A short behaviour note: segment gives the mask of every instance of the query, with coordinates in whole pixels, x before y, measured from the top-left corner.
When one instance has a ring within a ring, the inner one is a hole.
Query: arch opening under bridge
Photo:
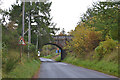
[[[62,48],[66,45],[66,41],[71,41],[72,40],[72,36],[70,35],[54,35],[56,36],[52,36],[54,40],[53,42],[49,42],[44,44],[43,46],[46,45],[53,45],[57,47],[61,50],[61,60],[63,60],[66,56],[67,55],[66,51]]]
[[[42,46],[47,45],[53,45],[57,47],[61,50],[61,59],[62,61],[65,57],[65,52],[62,48],[62,46],[61,48],[58,44],[52,43],[47,43]]]

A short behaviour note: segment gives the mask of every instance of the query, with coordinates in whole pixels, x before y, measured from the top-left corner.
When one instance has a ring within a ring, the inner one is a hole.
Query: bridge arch
[[[52,43],[47,43],[42,46],[47,45],[53,45],[58,47],[61,51],[61,60],[65,59],[64,58],[64,53],[63,55],[64,51],[62,48],[62,46],[61,48],[58,44]]]

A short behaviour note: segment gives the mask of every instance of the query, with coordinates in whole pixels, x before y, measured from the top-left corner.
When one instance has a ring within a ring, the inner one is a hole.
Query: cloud
[[[85,13],[88,7],[91,6],[93,1],[91,0],[87,1],[89,0],[51,0],[52,2],[51,10],[51,14],[53,17],[53,22],[57,23],[57,27],[64,28],[65,28],[65,29],[67,32],[75,28],[77,24],[80,19],[80,16],[84,13]]]

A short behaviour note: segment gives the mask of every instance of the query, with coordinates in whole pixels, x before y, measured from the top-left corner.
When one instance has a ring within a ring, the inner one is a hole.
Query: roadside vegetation
[[[70,63],[75,65],[84,67],[88,68],[113,75],[118,76],[119,76],[118,71],[118,52],[120,45],[119,41],[120,39],[119,32],[118,32],[120,27],[118,27],[118,14],[120,14],[118,11],[118,6],[119,4],[112,2],[97,2],[99,3],[94,3],[92,8],[88,8],[88,10],[83,15],[83,17],[81,17],[80,21],[76,27],[74,31],[69,32],[69,34],[73,36],[72,40],[69,42],[67,42],[67,44],[64,48],[67,52],[67,57],[62,61],[65,62]]]
[[[57,48],[56,46],[52,45],[44,45],[41,50],[41,57],[46,58],[52,58],[58,55],[56,52]]]
[[[18,45],[17,37],[15,37],[16,35],[16,33],[11,30],[7,30],[7,29],[3,27],[3,35],[5,36],[2,36],[3,41],[2,48],[3,46],[2,51],[2,78],[32,78],[32,77],[35,73],[40,67],[40,60],[38,58],[35,46],[31,44],[30,48],[31,50],[29,52],[30,53],[29,57],[27,56],[28,52],[28,47],[27,46],[29,45],[23,46],[24,50],[22,54],[22,58],[20,60],[20,55],[21,49],[20,45]]]
[[[57,47],[53,45],[44,45],[41,50],[41,57],[46,57],[44,56],[52,57],[56,55],[56,53]]]
[[[73,57],[69,56],[71,57],[66,57],[62,62],[70,63],[71,64],[82,67],[94,70],[98,71],[111,75],[118,76],[119,78],[118,71],[118,65],[116,62],[116,64],[113,62],[108,62],[104,60],[99,61],[97,60],[89,60],[85,59],[87,60],[83,59],[85,60],[78,58]]]
[[[60,62],[61,60],[61,55],[58,55],[57,58],[56,56],[54,60]]]
[[[11,59],[10,57],[9,61],[5,62],[7,63],[2,66],[4,66],[3,69],[3,75],[2,73],[3,78],[28,78],[28,79],[32,78],[39,69],[40,67],[40,63],[41,63],[39,59],[35,59],[31,57],[28,59],[29,58],[25,55],[23,55],[22,58],[22,62],[19,61],[13,58]],[[19,54],[19,52],[15,51],[10,51],[9,54],[15,53],[13,54]]]
[[[2,78],[31,78],[40,67],[40,61],[38,57],[38,53],[43,45],[44,44],[50,41],[52,41],[52,39],[51,35],[55,35],[55,31],[57,31],[60,29],[56,28],[55,29],[55,24],[52,22],[51,21],[52,19],[50,15],[50,11],[51,11],[50,7],[52,3],[50,2],[31,2],[33,3],[27,2],[25,4],[25,16],[24,20],[25,22],[24,27],[25,32],[24,34],[24,38],[26,45],[24,46],[20,45],[19,43],[20,37],[22,34],[22,15],[23,17],[22,11],[22,7],[23,3],[22,2],[16,3],[10,6],[12,7],[8,10],[4,10],[0,9],[0,14],[2,17],[2,19],[0,19],[0,23],[2,27],[2,53],[1,52],[0,55],[1,58],[1,53],[2,55]],[[31,34],[30,32],[31,36],[30,35],[28,36],[28,34],[27,29],[28,31],[29,16],[31,16],[30,18]],[[21,46],[22,46],[22,58],[20,58]],[[32,23],[36,23],[38,25],[32,25]],[[28,43],[28,38],[29,36],[30,41]],[[28,49],[28,44],[29,46],[29,51]],[[1,28],[0,30],[1,32]],[[1,41],[0,43],[1,45]],[[36,16],[33,16],[34,15]],[[29,55],[28,53],[29,52]]]
[[[55,47],[48,46],[47,48],[42,46],[47,42],[52,41],[52,39],[51,35],[55,35],[56,31],[60,30],[57,28],[55,28],[55,24],[51,22],[52,19],[50,15],[50,11],[51,11],[50,7],[52,3],[50,2],[42,3],[44,2],[38,3],[33,2],[32,4],[29,2],[25,4],[25,31],[29,30],[28,29],[28,25],[29,21],[28,17],[31,15],[38,15],[36,16],[32,16],[32,18],[30,18],[30,23],[37,23],[37,25],[31,25],[31,40],[29,52],[30,54],[28,57],[28,33],[24,34],[24,39],[27,45],[23,47],[22,61],[20,63],[20,53],[21,47],[19,44],[19,39],[22,34],[22,3],[18,4],[18,3],[14,4],[10,10],[4,11],[0,9],[1,10],[2,20],[1,18],[0,23],[2,26],[2,52],[0,55],[1,56],[2,53],[2,76],[4,78],[31,78],[39,68],[40,66],[40,62],[37,55],[37,51],[39,51],[43,47],[42,51],[41,52],[41,57],[50,58],[52,58],[56,60],[56,61],[60,61],[60,54],[58,55],[55,53],[57,48]],[[68,44],[63,48],[66,50],[67,54],[66,58],[62,61],[65,62],[70,63],[75,65],[84,67],[102,72],[117,76],[119,76],[118,71],[118,53],[120,45],[119,40],[120,40],[120,36],[118,36],[120,33],[118,25],[119,18],[118,14],[120,14],[119,9],[118,10],[119,3],[109,2],[97,2],[99,3],[94,3],[92,8],[88,8],[88,10],[82,16],[75,29],[68,33],[73,36],[72,40],[69,42],[65,42]],[[39,41],[37,45],[37,40]]]
[[[56,61],[61,61],[61,53],[57,54],[59,53],[56,53],[56,51],[58,47],[57,47],[53,45],[47,45],[43,46],[43,47],[41,51],[41,57],[45,58],[54,59]]]

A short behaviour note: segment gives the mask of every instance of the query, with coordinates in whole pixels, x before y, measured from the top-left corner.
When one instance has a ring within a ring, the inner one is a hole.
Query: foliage
[[[90,51],[89,52],[94,50],[98,45],[101,40],[101,33],[97,31],[89,31],[87,35],[88,35],[85,40],[86,44],[85,45],[86,51]]]
[[[109,2],[98,2],[93,4],[93,7],[87,9],[86,14],[85,12],[81,18],[80,22],[78,22],[78,24],[75,29],[70,32],[70,35],[73,35],[72,41],[68,42],[67,41],[67,46],[64,48],[68,50],[67,52],[72,54],[72,56],[74,56],[84,58],[84,56],[88,56],[91,54],[89,53],[95,50],[95,49],[98,50],[97,54],[98,55],[98,52],[101,56],[101,57],[108,53],[111,53],[117,45],[116,44],[118,43],[116,43],[119,37],[118,34],[118,21],[117,23],[118,17],[118,9],[119,3]],[[106,39],[108,37],[112,40],[106,40]],[[98,56],[94,56],[97,57],[99,57]],[[111,45],[114,44],[116,45]],[[99,44],[100,42],[100,46]],[[103,48],[104,46],[104,50]],[[114,13],[111,13],[112,12]],[[104,42],[101,42],[102,41]]]
[[[116,2],[117,3],[111,2],[98,2],[93,4],[93,7],[89,8],[88,9],[83,15],[80,19],[82,19],[78,23],[75,29],[68,33],[73,36],[72,40],[69,42],[67,42],[67,45],[63,48],[67,50],[67,57],[62,61],[65,62],[70,63],[75,65],[100,71],[101,72],[107,73],[110,74],[117,76],[118,76],[118,47],[120,44],[118,44],[118,41],[120,37],[118,35],[119,28],[118,23],[118,16],[119,12],[118,7],[120,4]]]
[[[3,71],[7,74],[8,73],[15,68],[16,65],[19,60],[19,58],[17,57],[19,57],[17,53],[12,50],[13,49],[17,50],[15,51],[19,50],[18,41],[18,36],[16,32],[16,30],[13,30],[9,28],[10,29],[6,28],[4,27],[6,26],[2,26],[2,35],[3,33],[2,40],[2,67]]]
[[[36,46],[35,45],[26,43],[26,45],[24,47],[24,52],[27,53],[28,51],[28,44],[29,46],[29,52],[32,53],[36,53]]]
[[[29,18],[30,18],[31,34],[32,38],[31,36],[31,40],[32,44],[36,44],[37,40],[36,38],[37,38],[36,36],[37,34],[40,42],[39,43],[39,47],[40,49],[43,45],[43,44],[52,40],[51,35],[52,33],[52,35],[56,33],[55,32],[59,30],[60,29],[56,28],[55,27],[56,24],[55,24],[51,21],[52,19],[50,15],[50,11],[51,11],[50,7],[52,3],[50,2],[35,2],[29,3],[31,2],[26,2],[25,5],[25,31],[29,30],[28,29],[27,25],[28,27]],[[11,6],[13,7],[8,11],[4,11],[3,14],[3,18],[2,22],[3,24],[6,23],[6,19],[4,19],[8,16],[9,16],[8,18],[10,22],[9,23],[8,28],[13,29],[15,28],[17,30],[17,34],[20,35],[21,35],[22,31],[21,33],[22,27],[22,5],[24,4],[20,3],[20,4],[17,3]],[[25,41],[27,40],[27,36],[29,36],[25,34]],[[36,25],[32,25],[32,23],[36,23]],[[18,26],[14,26],[14,24],[18,24]]]
[[[3,71],[7,73],[3,73],[3,77],[5,74],[7,75],[12,71],[16,69],[16,67],[19,63],[20,57],[19,59],[21,47],[18,44],[19,38],[22,32],[22,5],[24,4],[20,3],[14,3],[16,4],[12,5],[12,8],[7,11],[2,11],[2,13],[0,13],[2,16],[2,20],[0,20],[0,22],[2,25],[2,41],[3,48],[2,52],[3,56],[2,58],[3,62]],[[52,19],[50,15],[50,11],[51,11],[50,7],[52,3],[50,2],[39,2],[41,3],[36,2],[32,2],[32,6],[30,2],[26,2],[25,7],[25,31],[27,31],[28,27],[28,21],[30,16],[31,33],[31,43],[29,48],[29,52],[30,56],[29,59],[38,59],[37,53],[36,51],[36,47],[35,45],[37,40],[37,36],[35,35],[38,35],[38,41],[42,41],[44,40],[46,42],[39,42],[38,47],[39,45],[39,48],[45,43],[51,40],[51,34],[55,34],[55,31],[59,29],[55,28],[55,24],[51,22]],[[22,58],[23,64],[25,59],[28,59],[27,56],[26,54],[28,53],[28,44],[22,49],[23,51],[23,52]],[[28,35],[26,34],[25,33],[24,38],[27,44]],[[32,23],[36,23],[38,25],[32,25]],[[9,22],[6,21],[9,20]],[[26,56],[27,57],[23,57],[24,56]],[[27,65],[26,69],[28,67]],[[27,61],[26,63],[28,63]],[[18,25],[15,25],[16,24]]]
[[[16,30],[12,30],[7,28],[4,26],[2,26],[2,33],[3,37],[2,35],[2,41],[4,45],[6,45],[7,48],[12,49],[10,48],[15,48],[15,49],[19,48],[18,43],[19,39],[19,35],[17,34]],[[12,45],[11,46],[11,44],[12,44]]]
[[[8,26],[9,27],[5,26],[2,25],[2,35],[3,33],[2,40],[2,47],[3,45],[2,50],[2,63],[3,77],[6,75],[7,75],[12,71],[15,69],[18,64],[20,60],[19,55],[20,57],[20,45],[18,44],[19,38],[19,34],[18,34],[16,29],[13,29]],[[31,53],[35,51],[35,45],[34,47],[33,45],[29,48],[33,50],[29,53]],[[34,58],[36,58],[35,56]],[[23,57],[22,58],[23,60]]]
[[[101,41],[99,45],[95,50],[98,55],[98,57],[102,58],[103,57],[105,56],[103,55],[110,54],[116,47],[118,42],[111,39],[109,39],[107,40],[102,42]]]
[[[69,44],[69,41],[67,46],[69,50],[72,49],[74,53],[75,51],[76,55],[77,56],[81,56],[85,54],[85,52],[89,52],[94,50],[98,45],[101,40],[101,33],[98,31],[93,31],[92,29],[85,27],[84,28],[84,23],[82,24],[77,26],[75,30],[75,32],[74,30],[71,34],[75,37],[73,37],[71,42]]]
[[[83,27],[83,25],[79,26],[78,25],[73,33],[73,37],[74,36],[71,43],[73,43],[71,45],[73,48],[73,52],[74,50],[76,54],[80,56],[80,53],[81,55],[84,50],[85,52],[85,44],[84,46],[85,42],[85,38],[89,31],[87,28]]]
[[[81,20],[87,24],[84,25],[88,25],[90,27],[95,27],[95,30],[103,32],[102,33],[102,36],[104,40],[106,36],[109,35],[112,39],[117,40],[118,40],[118,35],[117,37],[118,33],[118,13],[119,15],[118,11],[119,13],[118,6],[120,5],[119,3],[109,2],[97,2],[99,3],[94,3],[92,8],[88,8],[88,9],[84,15],[81,19],[83,19]],[[81,24],[81,22],[78,23]]]
[[[41,51],[41,56],[45,56],[50,55],[53,57],[56,53],[57,47],[52,45],[47,45],[43,46],[43,47]]]

